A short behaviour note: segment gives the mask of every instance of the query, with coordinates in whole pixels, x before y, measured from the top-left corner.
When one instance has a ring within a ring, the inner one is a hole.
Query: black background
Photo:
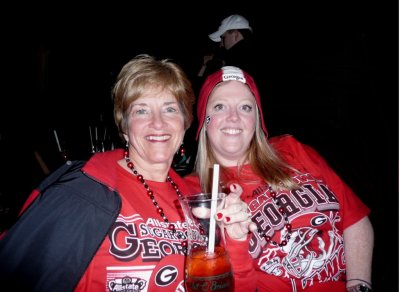
[[[376,291],[390,291],[398,286],[398,25],[398,1],[361,2],[356,1],[320,3],[307,1],[270,3],[232,2],[197,3],[178,4],[149,2],[145,3],[117,2],[107,5],[94,4],[86,7],[68,2],[52,6],[36,3],[3,10],[3,19],[1,24],[2,52],[2,93],[0,111],[0,153],[2,177],[0,185],[0,208],[3,220],[2,228],[11,223],[17,210],[31,189],[45,176],[39,167],[33,153],[38,150],[51,170],[63,163],[58,155],[53,130],[57,132],[72,159],[88,158],[90,151],[89,126],[104,124],[112,127],[112,107],[110,92],[114,80],[122,65],[139,53],[147,53],[160,58],[171,58],[181,65],[193,80],[202,63],[203,54],[209,52],[211,45],[207,35],[215,31],[223,18],[235,12],[249,18],[258,46],[257,52],[260,56],[260,70],[265,72],[261,94],[266,100],[265,119],[271,136],[289,133],[318,150],[372,210],[371,218],[375,231],[373,281]]]

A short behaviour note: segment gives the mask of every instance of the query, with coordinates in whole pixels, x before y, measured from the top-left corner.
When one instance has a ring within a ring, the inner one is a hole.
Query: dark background
[[[87,159],[91,153],[89,127],[107,128],[115,142],[119,140],[113,131],[112,110],[110,91],[116,76],[124,63],[139,53],[147,53],[160,58],[171,58],[182,66],[196,85],[196,74],[202,63],[202,56],[213,47],[207,35],[216,30],[222,19],[234,13],[243,14],[250,22],[258,45],[255,53],[260,56],[260,70],[265,73],[260,89],[266,104],[265,117],[270,136],[289,133],[318,150],[338,173],[372,210],[370,217],[375,229],[375,244],[373,270],[373,282],[376,291],[392,291],[398,288],[398,149],[398,3],[391,1],[360,2],[356,1],[320,3],[312,2],[253,3],[249,0],[239,5],[224,1],[217,7],[212,3],[178,4],[149,2],[140,4],[120,1],[107,5],[96,4],[90,7],[68,3],[51,6],[38,3],[3,10],[1,30],[2,46],[2,92],[0,110],[0,163],[1,167],[0,194],[1,228],[5,228],[13,222],[17,211],[32,188],[46,176],[34,156],[35,151],[41,155],[49,169],[53,170],[62,163],[54,136],[55,129],[63,146],[71,159]],[[187,144],[188,152],[195,148],[189,130]]]

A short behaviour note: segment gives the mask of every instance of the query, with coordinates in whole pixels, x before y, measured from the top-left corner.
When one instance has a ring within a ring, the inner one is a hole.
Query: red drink
[[[228,253],[225,248],[224,226],[222,222],[215,223],[215,217],[211,217],[211,208],[216,206],[216,210],[221,210],[225,203],[225,193],[219,193],[216,199],[211,197],[211,193],[202,193],[184,197],[180,200],[185,216],[187,227],[188,252],[185,265],[185,287],[188,292],[234,292],[234,282],[232,269]],[[213,249],[213,253],[208,252],[208,249]]]
[[[234,283],[231,265],[227,251],[222,246],[216,246],[213,254],[207,252],[205,247],[192,250],[186,259],[186,288],[188,292],[193,292],[197,291],[206,292],[210,291],[217,292],[230,292],[234,291]]]

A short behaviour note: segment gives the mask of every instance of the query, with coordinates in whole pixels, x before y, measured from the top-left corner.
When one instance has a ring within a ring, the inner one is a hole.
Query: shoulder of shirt
[[[284,134],[282,135],[271,137],[268,139],[269,144],[276,148],[290,144],[303,144],[292,135],[290,134]]]
[[[194,173],[192,173],[187,175],[183,178],[185,182],[186,183],[188,188],[189,188],[190,192],[196,192],[200,191],[201,188],[200,187],[199,177]]]
[[[275,136],[268,139],[269,144],[281,155],[287,160],[292,161],[293,159],[297,160],[301,157],[303,158],[310,155],[314,156],[313,154],[315,150],[307,145],[302,143],[296,138],[292,135],[288,134],[283,135]]]

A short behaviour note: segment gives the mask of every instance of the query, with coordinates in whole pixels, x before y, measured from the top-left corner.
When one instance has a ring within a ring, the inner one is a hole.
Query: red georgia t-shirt
[[[300,291],[305,289],[309,291],[345,291],[345,268],[343,233],[344,229],[355,223],[369,214],[370,210],[339,177],[316,151],[310,147],[301,143],[289,135],[274,138],[270,140],[271,144],[287,162],[301,173],[292,173],[293,179],[299,184],[300,188],[292,191],[280,191],[276,193],[281,206],[286,212],[288,221],[292,227],[292,232],[286,246],[280,247],[266,242],[265,238],[257,232],[252,234],[248,245],[249,253],[253,259],[253,267],[248,267],[242,277],[235,279],[235,291],[252,291],[256,288],[260,291]],[[285,226],[287,222],[270,196],[269,186],[258,177],[252,170],[250,165],[245,165],[238,176],[236,167],[227,168],[225,173],[230,179],[229,184],[233,182],[240,184],[243,189],[242,199],[247,203],[252,215],[252,221],[256,223],[260,231],[271,237],[273,241],[280,243],[288,234]],[[194,174],[184,178],[194,190],[199,190],[199,180]],[[230,247],[229,253],[234,255],[236,247]]]

